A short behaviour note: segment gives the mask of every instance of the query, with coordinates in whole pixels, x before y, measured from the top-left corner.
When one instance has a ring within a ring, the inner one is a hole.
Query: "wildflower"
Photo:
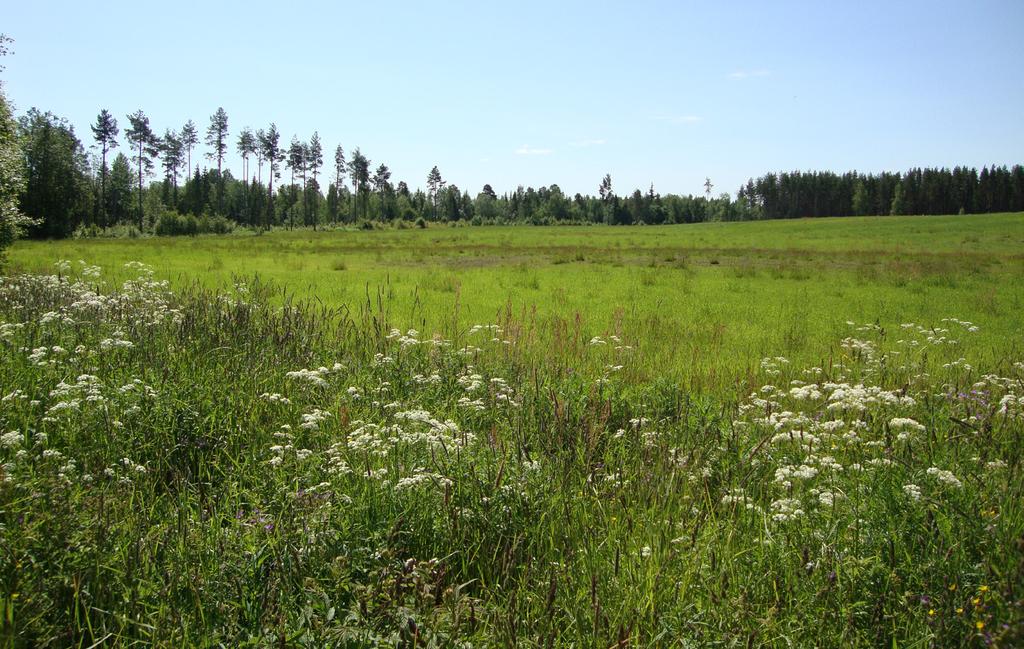
[[[897,439],[902,441],[908,439],[916,432],[925,432],[925,427],[913,419],[897,417],[891,419],[889,423],[890,430],[898,431]]]
[[[903,491],[911,500],[915,501],[919,501],[921,498],[921,492],[920,488],[916,485],[911,483],[903,486]]]
[[[328,382],[324,379],[324,375],[328,372],[327,368],[323,368],[315,370],[303,369],[293,371],[286,372],[286,378],[298,380],[307,382],[318,387],[328,387]]]
[[[809,480],[815,477],[818,473],[818,469],[814,467],[805,464],[795,467],[790,465],[781,467],[775,471],[775,482],[786,487],[791,486],[791,479]]]
[[[316,431],[319,430],[319,424],[327,419],[331,414],[327,411],[315,409],[310,413],[306,413],[301,416],[302,422],[299,426],[300,429]]]
[[[819,503],[823,506],[831,508],[834,504],[835,500],[841,498],[842,494],[830,491],[823,491],[818,494]]]
[[[734,488],[721,499],[720,503],[723,505],[729,505],[735,503],[744,504],[747,500],[746,494],[742,488]]]
[[[797,400],[817,400],[821,398],[822,394],[817,384],[810,384],[805,386],[791,388],[790,393],[791,397]]]
[[[936,467],[931,467],[927,470],[927,474],[935,477],[940,482],[949,486],[957,488],[961,488],[962,484],[960,480],[956,478],[954,474],[947,470],[943,470]]]
[[[770,507],[773,512],[772,519],[777,522],[784,522],[796,519],[805,514],[804,510],[800,506],[799,500],[791,498],[777,500],[771,503]]]

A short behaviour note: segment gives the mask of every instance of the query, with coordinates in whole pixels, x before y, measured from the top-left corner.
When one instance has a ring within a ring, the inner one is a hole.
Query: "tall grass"
[[[267,284],[247,279],[220,293],[194,286],[174,292],[140,264],[126,270],[138,277],[121,285],[106,282],[98,268],[60,265],[58,275],[15,275],[0,282],[0,427],[0,639],[13,646],[312,646],[1011,646],[1024,642],[1021,439],[1024,428],[1024,367],[977,344],[978,325],[960,320],[849,326],[812,368],[771,353],[734,386],[695,391],[645,368],[653,341],[627,327],[594,336],[578,316],[543,320],[510,304],[491,322],[466,322],[456,307],[430,334],[392,328],[406,318],[387,289],[367,290],[355,308],[299,301]]]

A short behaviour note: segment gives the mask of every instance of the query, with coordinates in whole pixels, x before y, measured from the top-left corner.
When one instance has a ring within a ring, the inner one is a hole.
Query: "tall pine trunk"
[[[268,195],[267,228],[269,231],[269,226],[273,216],[273,178],[274,166],[273,161],[271,161],[268,182]]]
[[[101,180],[101,186],[100,207],[97,220],[101,222],[98,224],[102,227],[106,227],[106,210],[105,195],[106,163],[107,148],[104,146],[102,153]]]
[[[140,232],[143,230],[143,216],[142,193],[142,179],[143,181],[142,170],[143,143],[140,139],[139,147],[138,170],[138,224]]]

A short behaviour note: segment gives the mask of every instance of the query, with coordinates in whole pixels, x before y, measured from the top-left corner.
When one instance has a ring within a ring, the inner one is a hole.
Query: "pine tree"
[[[158,155],[160,142],[151,129],[148,118],[141,109],[128,116],[130,126],[125,132],[125,136],[133,146],[133,159],[137,165],[138,187],[138,205],[137,224],[140,230],[144,228],[142,200],[143,182],[144,173],[148,175],[152,171],[153,165],[152,158]]]
[[[311,221],[315,230],[316,229],[320,195],[317,177],[320,169],[323,165],[323,154],[322,145],[318,134],[315,130],[309,143],[305,148],[305,169],[311,174],[311,180],[308,191],[305,187],[305,176],[304,180],[304,197],[307,214],[307,221]]]
[[[391,187],[389,181],[391,173],[386,165],[382,164],[376,170],[373,179],[374,186],[379,195],[381,211],[381,216],[383,220],[390,220],[391,214],[390,207],[388,203],[388,194],[390,194]]]
[[[323,165],[323,153],[322,146],[318,132],[315,131],[310,140],[306,165],[310,172],[314,181],[316,181],[320,169]]]
[[[287,155],[286,164],[290,170],[290,184],[293,188],[295,184],[295,176],[297,172],[301,174],[303,178],[303,195],[305,183],[304,179],[305,175],[305,145],[295,136],[293,136]],[[289,228],[294,227],[294,200],[289,210]],[[291,193],[294,199],[294,193],[292,190]]]
[[[191,157],[191,150],[196,147],[199,141],[196,126],[192,120],[188,120],[181,130],[180,138],[186,154],[188,168],[187,173],[192,174]]]
[[[178,195],[178,191],[177,178],[179,170],[183,167],[185,163],[183,155],[183,145],[181,140],[173,130],[167,129],[161,141],[161,152],[162,162],[165,172],[165,180],[172,182],[173,192],[173,201],[175,208],[177,207]]]
[[[237,142],[236,149],[242,159],[243,165],[242,188],[242,207],[240,212],[243,218],[244,222],[249,223],[250,207],[251,202],[249,199],[249,179],[248,175],[249,167],[248,161],[250,155],[255,154],[258,148],[256,139],[251,129],[247,127],[240,132]]]
[[[279,173],[277,170],[277,165],[284,160],[284,153],[280,148],[280,135],[274,123],[272,123],[266,132],[261,131],[258,135],[260,147],[263,157],[269,164],[268,190],[267,195],[268,225],[269,227],[269,218],[273,218],[273,183],[274,179],[279,177]]]
[[[336,148],[334,153],[335,173],[335,183],[340,193],[342,184],[346,175],[347,165],[344,151],[340,143]]]
[[[290,169],[290,184],[295,184],[295,175],[297,171],[301,172],[304,167],[304,161],[305,157],[302,142],[298,140],[297,136],[293,136],[287,154],[286,166]]]
[[[256,144],[255,149],[255,153],[257,160],[258,169],[257,182],[260,186],[262,183],[262,166],[265,160],[263,144],[267,136],[265,131],[263,129],[259,129],[255,134],[255,138]]]
[[[211,152],[207,154],[207,157],[217,161],[218,174],[222,174],[222,163],[227,151],[228,143],[228,117],[223,108],[219,107],[215,113],[210,117],[210,124],[207,129],[205,143],[211,147]]]
[[[438,194],[446,184],[441,175],[436,164],[429,173],[427,178],[428,194],[432,207],[432,219],[437,220]]]
[[[102,109],[97,117],[96,124],[91,126],[94,138],[101,149],[101,185],[98,220],[101,226],[106,227],[105,202],[106,181],[107,173],[107,153],[118,144],[116,139],[119,134],[119,129],[116,120],[106,109]]]
[[[206,155],[209,159],[217,161],[217,180],[216,184],[217,198],[217,212],[223,213],[224,182],[222,164],[228,148],[228,117],[223,108],[219,107],[210,119],[210,123],[207,129],[205,142],[212,150]]]
[[[369,170],[370,164],[370,160],[363,155],[357,147],[349,164],[349,174],[352,181],[355,193],[355,200],[362,205],[362,216],[364,220],[367,216],[368,204],[367,188],[370,178]]]
[[[257,144],[255,136],[250,128],[246,126],[239,134],[236,147],[237,151],[242,158],[243,164],[243,173],[242,175],[244,184],[248,182],[248,159],[250,155],[255,153],[257,148]]]

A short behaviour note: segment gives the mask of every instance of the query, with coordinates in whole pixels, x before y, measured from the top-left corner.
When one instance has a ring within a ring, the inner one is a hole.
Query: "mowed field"
[[[390,325],[448,336],[474,324],[513,320],[527,324],[546,347],[596,335],[617,334],[633,342],[643,359],[632,371],[651,376],[669,376],[695,389],[716,388],[750,375],[761,357],[783,355],[807,364],[821,361],[826,349],[849,332],[848,322],[889,324],[906,321],[933,325],[950,316],[979,324],[976,342],[996,359],[1020,351],[1024,324],[1024,213],[999,215],[821,219],[627,228],[589,227],[541,228],[524,227],[442,228],[376,231],[280,232],[215,237],[114,240],[23,241],[9,255],[14,270],[50,272],[59,259],[102,266],[104,277],[115,281],[125,276],[124,263],[141,260],[178,288],[197,283],[210,288],[230,288],[235,279],[257,277],[286,290],[293,300],[309,299],[353,312],[368,308],[386,310]]]

